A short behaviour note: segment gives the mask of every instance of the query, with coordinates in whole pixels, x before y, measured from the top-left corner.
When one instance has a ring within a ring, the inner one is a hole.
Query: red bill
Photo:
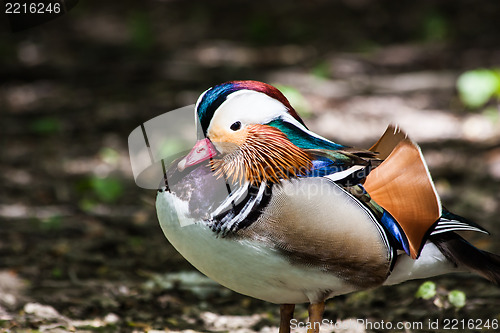
[[[178,170],[182,171],[186,168],[200,163],[213,157],[217,155],[217,151],[214,146],[208,138],[202,140],[198,140],[194,147],[192,149],[178,164]]]

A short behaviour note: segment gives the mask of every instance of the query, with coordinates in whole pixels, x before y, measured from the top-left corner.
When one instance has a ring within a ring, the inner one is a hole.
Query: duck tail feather
[[[500,256],[489,252],[478,249],[454,232],[433,235],[428,239],[435,244],[444,256],[458,267],[462,267],[478,274],[497,285],[500,285]]]

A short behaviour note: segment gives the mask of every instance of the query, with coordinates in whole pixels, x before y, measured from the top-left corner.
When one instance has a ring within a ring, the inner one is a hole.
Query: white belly
[[[235,240],[219,237],[202,223],[198,223],[186,217],[187,203],[180,200],[168,192],[159,192],[157,198],[156,206],[160,224],[165,235],[171,244],[194,266],[200,271],[217,282],[235,291],[252,297],[279,304],[290,303],[301,303],[318,301],[324,294],[318,295],[326,290],[332,291],[329,297],[350,292],[357,289],[331,274],[324,273],[314,268],[293,265],[276,251],[257,241],[249,240]]]

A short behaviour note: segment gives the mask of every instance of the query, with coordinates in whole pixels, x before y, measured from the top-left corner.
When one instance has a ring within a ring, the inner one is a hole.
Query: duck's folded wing
[[[384,282],[389,273],[393,257],[393,250],[383,229],[372,212],[346,190],[326,177],[294,179],[282,182],[279,186],[274,186],[270,201],[262,211],[257,221],[245,229],[239,231],[237,235],[248,237],[268,243],[295,264],[309,266],[328,273],[334,274],[352,285],[366,287],[372,287]]]

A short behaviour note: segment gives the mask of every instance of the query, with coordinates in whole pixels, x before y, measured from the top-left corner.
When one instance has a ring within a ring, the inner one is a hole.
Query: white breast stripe
[[[232,208],[232,205],[237,203],[246,195],[248,188],[249,183],[247,182],[244,184],[238,189],[227,197],[211,215],[211,219],[223,212]]]

